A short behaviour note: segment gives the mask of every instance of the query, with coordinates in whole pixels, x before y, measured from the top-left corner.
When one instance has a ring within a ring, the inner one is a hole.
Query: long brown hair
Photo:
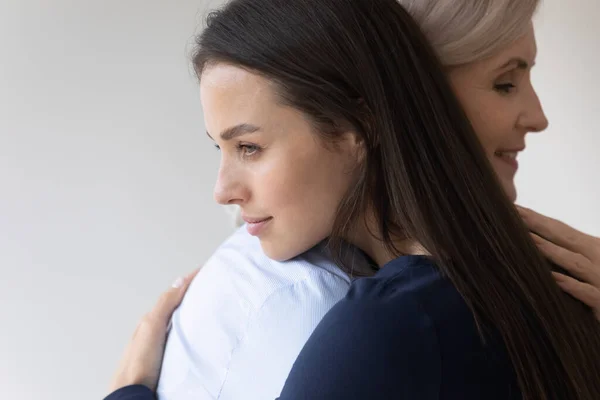
[[[512,204],[505,194],[470,124],[451,89],[440,63],[419,27],[395,0],[234,0],[209,16],[206,28],[197,40],[194,63],[198,77],[210,63],[228,63],[242,67],[266,77],[275,84],[281,101],[304,112],[325,139],[332,139],[348,125],[364,139],[366,155],[356,184],[341,203],[332,235],[336,245],[368,209],[374,209],[381,238],[388,249],[400,255],[393,243],[398,238],[414,239],[430,252],[440,269],[453,283],[471,309],[484,337],[486,326],[493,326],[501,333],[514,366],[524,399],[563,399],[596,400],[600,397],[600,326],[589,309],[560,291],[549,274],[554,267],[538,251]]]

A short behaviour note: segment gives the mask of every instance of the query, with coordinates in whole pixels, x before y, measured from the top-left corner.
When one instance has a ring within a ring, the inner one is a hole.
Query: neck
[[[410,239],[396,237],[392,237],[393,249],[388,249],[380,238],[382,235],[374,227],[377,225],[371,222],[365,221],[363,229],[359,229],[355,231],[351,242],[369,256],[380,268],[397,257],[404,255],[431,255],[418,241]]]
[[[370,238],[357,246],[360,248],[373,259],[380,268],[389,262],[402,255],[430,255],[418,242],[410,240],[395,240],[393,243],[395,249],[388,249],[384,246],[382,241],[370,235]]]

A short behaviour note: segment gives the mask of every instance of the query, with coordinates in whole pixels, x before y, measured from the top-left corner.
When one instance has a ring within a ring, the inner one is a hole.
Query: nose
[[[541,132],[548,128],[549,122],[544,112],[538,96],[533,87],[531,85],[529,94],[525,99],[523,110],[518,122],[519,128],[527,132]]]
[[[230,205],[235,204],[240,205],[247,201],[249,196],[249,192],[247,186],[243,184],[243,180],[239,174],[235,170],[232,166],[227,166],[222,163],[219,170],[213,193],[214,199],[218,204],[225,205]]]

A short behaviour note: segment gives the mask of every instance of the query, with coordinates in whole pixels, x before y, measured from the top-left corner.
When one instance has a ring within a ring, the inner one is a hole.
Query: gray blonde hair
[[[539,0],[397,0],[415,20],[429,41],[444,66],[451,67],[478,61],[490,57],[524,35],[540,2]]]
[[[443,65],[450,68],[486,59],[509,45],[525,34],[541,0],[397,0],[419,25],[435,51]],[[235,226],[240,226],[244,224],[239,206],[235,205],[226,205],[227,210],[232,217],[232,221]]]

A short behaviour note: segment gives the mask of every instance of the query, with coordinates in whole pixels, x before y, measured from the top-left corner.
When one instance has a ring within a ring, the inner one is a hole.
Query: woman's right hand
[[[600,321],[600,239],[577,230],[562,222],[545,216],[526,208],[516,206],[523,220],[532,232],[533,239],[537,246],[543,254],[555,263],[571,273],[573,277],[556,272],[552,273],[555,280],[561,289],[591,307],[598,321]]]
[[[162,294],[153,309],[142,318],[123,355],[110,387],[111,392],[133,385],[144,385],[152,391],[156,391],[168,331],[168,327],[172,314],[181,302],[189,285],[198,272],[196,270],[185,277],[179,279],[167,290]]]

